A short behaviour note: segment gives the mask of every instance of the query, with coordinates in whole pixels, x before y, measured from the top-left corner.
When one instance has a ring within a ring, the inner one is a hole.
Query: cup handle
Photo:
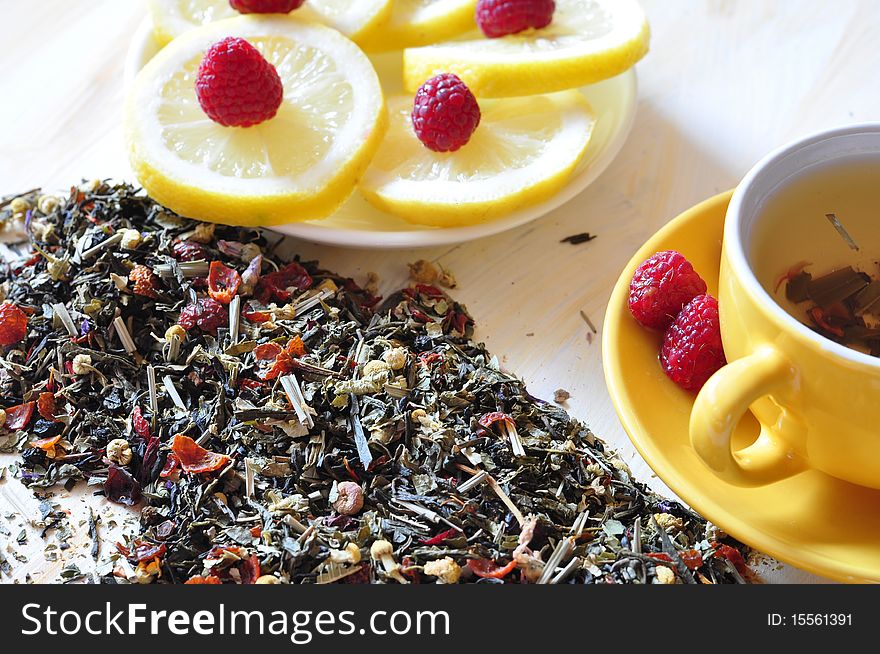
[[[734,485],[746,487],[762,486],[790,477],[807,469],[807,462],[786,443],[763,427],[760,437],[750,446],[734,454],[731,448],[731,437],[736,427],[753,402],[765,396],[792,387],[795,377],[793,367],[777,349],[768,345],[743,358],[730,363],[721,369],[707,382],[698,395],[692,410],[690,422],[690,441],[700,458],[722,479]]]

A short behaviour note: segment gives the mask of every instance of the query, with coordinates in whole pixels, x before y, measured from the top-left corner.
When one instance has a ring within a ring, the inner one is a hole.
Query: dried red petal
[[[187,332],[197,327],[207,333],[216,334],[218,328],[228,324],[228,309],[212,298],[199,298],[195,304],[190,304],[182,310],[178,322]]]
[[[222,584],[221,580],[217,577],[213,575],[209,575],[207,576],[195,576],[184,582],[184,585],[218,585]]]
[[[248,585],[254,584],[261,575],[261,566],[258,556],[252,555],[243,561],[238,567],[241,577],[241,584]]]
[[[5,427],[12,431],[25,428],[31,420],[36,406],[36,402],[32,401],[6,409],[6,418]]]
[[[38,413],[45,419],[49,421],[56,421],[55,412],[56,414],[56,400],[54,394],[49,392],[44,392],[38,397],[37,406]]]
[[[239,382],[240,386],[252,390],[257,390],[263,388],[265,384],[259,381],[245,378],[246,379],[240,379]]]
[[[157,558],[161,558],[166,552],[166,544],[156,544],[140,539],[136,539],[133,544],[134,548],[132,553],[134,557],[139,563],[152,560]]]
[[[262,276],[257,285],[255,296],[261,303],[265,304],[272,301],[286,302],[290,300],[294,291],[303,291],[312,287],[313,279],[300,263],[292,262],[279,270]]]
[[[229,456],[212,452],[203,448],[192,439],[182,434],[177,434],[174,438],[171,445],[172,451],[176,456],[183,470],[189,473],[203,473],[216,471],[226,466],[231,460]]]
[[[132,428],[137,435],[144,439],[150,439],[150,426],[148,421],[144,417],[140,406],[136,406],[132,413]]]
[[[267,322],[271,319],[271,315],[267,313],[255,310],[249,307],[247,307],[241,311],[242,317],[253,323],[259,323],[261,324]]]
[[[168,454],[168,455],[159,476],[162,478],[166,478],[170,477],[179,466],[179,462],[175,454],[172,452]]]
[[[61,434],[58,435],[30,442],[29,446],[43,450],[46,452],[53,452],[56,445],[61,439]]]
[[[505,577],[517,567],[516,561],[514,560],[503,567],[499,567],[494,561],[486,559],[469,559],[466,566],[476,575],[483,578],[501,579]]]
[[[418,357],[418,364],[428,368],[432,363],[439,361],[443,359],[443,355],[437,352],[421,352]]]
[[[152,299],[158,299],[160,296],[158,291],[159,285],[159,278],[151,269],[143,265],[135,265],[129,275],[129,281],[133,283],[132,290],[134,294],[146,297]]]
[[[25,339],[28,328],[28,316],[16,305],[10,302],[0,304],[0,346],[11,346]]]
[[[669,563],[673,562],[672,558],[667,554],[663,552],[659,552],[657,553],[649,553],[645,555],[648,557],[657,560],[663,561]]]
[[[679,552],[679,555],[685,565],[688,569],[693,571],[699,569],[703,564],[703,559],[701,553],[695,550],[687,550]]]
[[[502,412],[493,412],[483,416],[478,421],[480,425],[486,429],[490,429],[496,422],[502,421],[514,427],[515,423],[514,420],[508,415]]]
[[[716,546],[714,556],[726,559],[732,563],[737,571],[742,575],[746,576],[752,573],[742,556],[739,550],[729,545],[716,543],[712,543]]]
[[[306,354],[306,349],[301,337],[297,335],[290,339],[285,349],[290,356],[296,358],[300,357]]]
[[[272,342],[268,342],[257,346],[254,350],[254,355],[257,361],[264,361],[275,360],[284,350],[278,343]]]
[[[142,495],[141,490],[141,486],[137,480],[129,473],[124,469],[113,465],[109,468],[107,480],[104,485],[105,494],[108,500],[118,503],[130,506],[137,504],[140,500]]]
[[[449,529],[431,538],[419,541],[421,544],[430,546],[443,544],[446,541],[457,536],[460,532],[455,529]]]
[[[208,279],[208,293],[213,299],[222,304],[229,304],[235,296],[242,282],[242,278],[238,272],[219,261],[213,261],[210,265]]]

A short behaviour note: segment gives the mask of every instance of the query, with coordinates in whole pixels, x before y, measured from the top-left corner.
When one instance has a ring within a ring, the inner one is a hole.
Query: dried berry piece
[[[129,280],[132,284],[132,292],[136,295],[138,295],[152,299],[157,299],[160,297],[159,290],[159,278],[149,267],[142,265],[135,265],[129,275]]]
[[[105,494],[108,500],[129,506],[133,506],[139,502],[142,496],[141,487],[140,483],[126,470],[115,465],[111,465],[108,472],[108,476],[104,486]]]
[[[181,312],[178,323],[186,330],[190,331],[196,327],[205,333],[216,334],[218,328],[228,324],[228,310],[213,298],[199,298],[195,304],[187,305]]]
[[[229,304],[235,296],[242,282],[240,274],[235,270],[228,267],[219,261],[213,261],[210,265],[208,279],[208,293],[213,299],[222,304]]]
[[[206,249],[202,244],[191,241],[177,241],[172,246],[172,256],[179,261],[184,262],[188,262],[206,259]]]
[[[7,302],[0,305],[0,346],[10,346],[20,342],[26,337],[28,328],[28,316],[17,305]]]
[[[294,292],[300,292],[311,288],[313,279],[302,265],[292,262],[277,271],[264,275],[260,279],[256,288],[255,297],[264,304],[271,302],[286,302],[290,300]]]
[[[197,444],[193,439],[181,434],[177,434],[172,441],[171,448],[184,471],[190,473],[203,473],[216,471],[226,466],[231,460],[229,456],[208,451]]]

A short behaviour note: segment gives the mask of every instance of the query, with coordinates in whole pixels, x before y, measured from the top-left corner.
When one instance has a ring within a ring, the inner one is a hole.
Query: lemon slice
[[[309,0],[291,14],[295,17],[318,21],[338,30],[358,43],[367,38],[389,19],[393,0]],[[226,0],[148,0],[157,41],[163,45],[190,29],[219,20],[240,15]]]
[[[475,28],[475,16],[476,0],[392,0],[392,9],[390,19],[362,43],[367,51],[386,51],[430,44],[455,37]]]
[[[369,60],[358,47],[335,30],[293,17],[276,16],[239,16],[192,30],[171,42],[151,60],[137,76],[126,103],[125,134],[131,164],[138,179],[151,196],[180,214],[204,220],[245,225],[267,225],[326,217],[348,198],[380,143],[387,122],[381,85]],[[245,37],[276,68],[284,86],[284,98],[276,117],[249,128],[223,127],[207,117],[199,105],[195,90],[196,72],[205,52],[212,44],[227,36]]]
[[[456,152],[440,153],[429,150],[416,138],[411,120],[413,101],[410,96],[396,96],[389,100],[390,125],[385,140],[361,182],[360,191],[372,205],[412,222],[436,226],[453,226],[484,222],[549,198],[563,187],[587,149],[595,120],[589,105],[578,91],[481,102],[482,118],[469,143]]]
[[[441,72],[457,73],[478,97],[502,97],[544,93],[574,88],[600,81],[624,72],[645,55],[648,49],[650,33],[644,12],[635,0],[557,0],[553,22],[545,28],[494,39],[465,40],[406,50],[404,54],[404,75],[406,88],[413,92],[430,77]]]

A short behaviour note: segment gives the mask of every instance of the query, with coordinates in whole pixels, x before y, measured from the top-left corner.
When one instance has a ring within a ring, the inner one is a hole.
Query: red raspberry
[[[302,6],[305,0],[230,0],[230,4],[232,8],[243,14],[252,13],[288,13]]]
[[[674,320],[684,305],[698,295],[706,293],[707,285],[694,270],[690,262],[680,253],[673,251],[663,251],[652,256],[638,267],[630,284],[629,307],[636,320],[646,327],[661,330],[666,329]]]
[[[253,45],[241,38],[227,37],[210,47],[200,65],[197,76],[196,89],[199,102],[205,113],[214,121],[224,126],[247,127],[258,124],[275,116],[283,98],[283,87],[278,73]]]
[[[450,152],[458,150],[468,142],[479,124],[482,115],[475,96],[456,74],[440,74],[426,81],[417,92],[412,113],[412,122],[416,134],[425,146],[436,152]]]
[[[511,34],[518,33],[530,28],[540,29],[546,27],[551,23],[555,9],[555,0],[479,0],[476,7],[476,22],[485,35],[490,38],[496,38]]]
[[[181,311],[178,323],[188,332],[197,327],[207,333],[216,334],[219,327],[228,326],[229,313],[227,307],[210,298],[199,298],[195,304],[189,304]]]
[[[680,313],[666,333],[661,351],[661,364],[667,375],[679,386],[690,391],[699,391],[708,379],[719,369],[726,364],[721,335],[717,300],[709,295],[699,295],[692,300]]]

